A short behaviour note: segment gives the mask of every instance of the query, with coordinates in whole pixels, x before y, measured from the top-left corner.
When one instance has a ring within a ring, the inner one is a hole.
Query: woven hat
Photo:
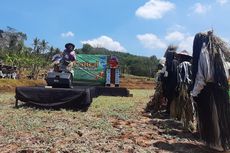
[[[184,50],[182,51],[177,53],[177,55],[180,55],[192,57],[192,55],[190,55],[190,53],[188,51]]]

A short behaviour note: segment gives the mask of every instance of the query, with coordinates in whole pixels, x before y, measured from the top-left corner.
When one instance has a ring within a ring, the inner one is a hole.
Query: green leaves
[[[106,55],[111,56],[112,55],[117,57],[119,61],[119,65],[122,73],[126,73],[134,75],[143,76],[153,77],[157,71],[157,66],[159,62],[156,56],[154,56],[154,55],[150,57],[138,56],[127,53],[114,51],[111,51],[104,48],[94,48],[88,44],[84,44],[82,49],[75,49],[76,53],[82,54],[80,53],[89,54],[95,54]]]

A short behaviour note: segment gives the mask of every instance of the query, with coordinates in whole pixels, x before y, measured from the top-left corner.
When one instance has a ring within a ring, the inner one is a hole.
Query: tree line
[[[15,66],[17,67],[19,76],[22,76],[23,71],[24,72],[28,72],[25,74],[32,76],[35,80],[37,77],[41,70],[47,69],[50,64],[50,60],[54,54],[61,53],[60,49],[54,47],[49,45],[47,41],[43,39],[43,40],[36,38],[33,39],[33,44],[31,47],[25,45],[25,41],[27,40],[27,36],[26,34],[22,32],[18,32],[17,30],[10,27],[6,27],[8,28],[5,30],[1,30],[0,28],[0,60],[6,65]]]
[[[88,44],[83,44],[83,47],[80,49],[76,49],[76,53],[87,54],[99,54],[104,55],[115,56],[118,58],[120,67],[123,74],[124,73],[125,73],[133,75],[141,76],[154,77],[157,71],[157,67],[159,63],[159,59],[154,55],[150,57],[140,56],[133,55],[129,53],[119,52],[115,51],[111,51],[107,49],[103,48],[94,48]]]
[[[0,60],[7,65],[17,66],[19,76],[23,74],[23,72],[27,72],[27,74],[32,76],[35,80],[37,77],[41,70],[47,70],[51,64],[51,60],[52,56],[56,54],[61,53],[61,50],[52,46],[44,39],[34,38],[32,46],[26,46],[25,41],[27,40],[27,36],[25,33],[17,31],[15,28],[8,27],[4,30],[0,30]],[[127,53],[113,51],[103,48],[94,48],[88,44],[83,44],[83,47],[75,49],[76,53],[91,54],[111,55],[116,56],[119,60],[120,67],[122,72],[134,75],[143,76],[153,77],[155,75],[159,61],[154,55],[150,57],[138,56]]]

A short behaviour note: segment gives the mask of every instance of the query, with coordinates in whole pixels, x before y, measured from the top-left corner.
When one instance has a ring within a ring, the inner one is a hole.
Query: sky
[[[192,53],[192,47],[193,39],[196,33],[213,29],[215,33],[229,43],[230,41],[230,21],[228,17],[230,14],[230,0],[1,0],[0,7],[0,29],[6,29],[7,26],[17,29],[19,31],[26,33],[28,38],[26,42],[27,46],[32,46],[34,38],[44,39],[52,46],[57,47],[63,50],[65,43],[71,42],[75,44],[77,48],[81,48],[83,44],[87,43],[94,47],[104,47],[108,49],[143,56],[150,56],[154,55],[161,59],[168,45],[173,44],[179,47],[178,51],[186,49]]]

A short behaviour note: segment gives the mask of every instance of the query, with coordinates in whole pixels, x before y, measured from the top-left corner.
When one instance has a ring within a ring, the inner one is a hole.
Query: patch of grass
[[[110,128],[111,130],[112,126],[108,121],[109,120],[107,120],[103,118],[101,119],[100,119],[94,122],[92,122],[92,127],[97,129],[104,130],[108,130],[108,132]]]
[[[131,90],[131,94],[133,94],[133,97],[107,97],[103,96],[96,98],[90,108],[90,111],[94,112],[97,116],[102,117],[109,117],[107,116],[113,117],[124,120],[135,118],[138,116],[136,112],[137,110],[135,109],[139,106],[137,105],[145,105],[149,100],[150,95],[152,95],[153,91],[149,90]]]
[[[110,138],[117,134],[118,131],[115,129],[110,121],[111,118],[121,120],[138,119],[139,108],[145,106],[153,92],[152,90],[131,90],[132,97],[111,97],[101,96],[94,99],[87,112],[76,112],[63,109],[59,111],[53,110],[43,110],[32,108],[24,107],[18,109],[14,109],[14,93],[8,93],[0,96],[0,135],[0,142],[3,144],[17,144],[18,150],[23,149],[45,148],[52,149],[53,146],[60,146],[64,145],[64,149],[78,148],[82,145],[81,151],[90,147],[87,145],[94,143],[95,147],[99,143],[103,144]],[[82,146],[84,144],[87,146]]]
[[[118,118],[116,119],[123,120],[127,120],[131,119],[132,115],[131,115],[127,113],[121,113],[113,111],[114,112],[110,112],[107,114],[111,117]]]

